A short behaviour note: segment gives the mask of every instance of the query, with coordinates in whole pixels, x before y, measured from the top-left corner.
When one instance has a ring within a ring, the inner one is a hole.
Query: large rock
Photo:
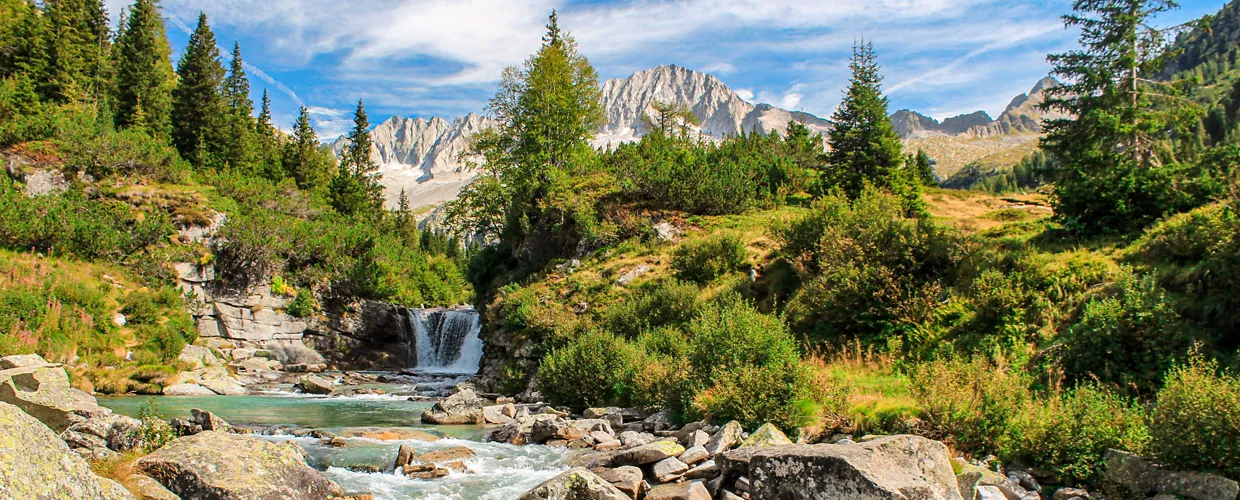
[[[256,438],[214,431],[206,431],[195,435],[179,438],[138,461],[139,471],[156,479],[169,490],[183,498],[210,500],[220,499],[323,500],[343,494],[341,489],[318,471],[307,465],[302,451],[293,444],[277,444]]]
[[[60,366],[47,363],[37,364],[42,358],[23,356],[21,360],[22,365],[0,371],[0,402],[13,404],[59,433],[67,429],[73,422],[73,415],[83,416],[88,418],[92,415],[111,414],[109,410],[98,405],[94,397],[84,392],[71,387],[67,373]],[[9,358],[7,364],[15,365],[19,362]]]
[[[663,440],[639,446],[616,454],[612,461],[614,465],[631,465],[638,466],[658,462],[671,457],[677,457],[686,451],[682,446],[673,440]]]
[[[16,406],[0,402],[0,499],[9,500],[39,499],[44,500],[111,499],[133,499],[132,495],[123,489],[117,490],[113,483],[104,483],[90,471],[89,464],[82,458],[72,452],[66,444],[48,427]]]
[[[734,447],[742,442],[744,431],[740,423],[736,421],[729,421],[713,435],[705,447],[710,456],[715,456]]]
[[[793,441],[787,437],[784,433],[771,423],[766,423],[753,432],[741,445],[742,448],[751,447],[758,447],[779,446],[793,444]]]
[[[209,348],[193,345],[186,345],[177,359],[180,361],[196,368],[204,368],[208,366],[218,366],[220,362]]]
[[[541,484],[522,495],[518,500],[631,500],[631,498],[604,479],[584,468],[573,468]]]
[[[422,423],[444,425],[480,424],[483,420],[483,400],[471,389],[465,388],[437,403],[433,407],[422,414],[421,419]]]
[[[652,488],[644,498],[647,500],[711,500],[711,496],[705,485],[699,481],[686,482],[660,485]]]
[[[332,381],[316,375],[307,375],[302,377],[297,384],[297,388],[306,393],[310,394],[327,395],[332,393],[335,385]]]
[[[137,474],[127,480],[143,499],[141,500],[182,500],[180,497],[165,488],[157,480],[145,475]]]
[[[623,466],[616,468],[597,468],[594,471],[599,477],[607,481],[620,490],[632,498],[636,499],[642,491],[643,477],[643,473],[641,469],[631,466]]]
[[[1166,470],[1137,455],[1109,448],[1104,455],[1105,467],[1101,480],[1109,489],[1117,489],[1131,497],[1144,497],[1156,494],[1174,495],[1199,500],[1235,500],[1240,493],[1240,487],[1237,482],[1214,474],[1174,471]]]
[[[755,498],[814,499],[856,498],[926,500],[958,500],[962,497],[944,444],[917,436],[898,435],[880,438],[860,444],[844,445],[790,445],[741,449],[725,453],[716,458],[725,472],[743,470],[750,481],[750,492]]]
[[[217,394],[215,392],[201,385],[189,383],[179,383],[163,387],[162,394],[166,396],[212,396]]]

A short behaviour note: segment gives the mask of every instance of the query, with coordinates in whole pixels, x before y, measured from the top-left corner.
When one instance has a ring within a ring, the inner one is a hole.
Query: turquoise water
[[[509,500],[566,469],[565,460],[569,452],[563,449],[540,446],[517,446],[481,442],[489,426],[437,426],[420,424],[420,416],[432,403],[412,402],[397,396],[314,397],[302,395],[271,394],[267,395],[221,396],[99,397],[99,403],[125,415],[136,416],[145,400],[154,399],[165,418],[187,418],[193,408],[208,410],[235,424],[290,425],[326,430],[340,435],[352,430],[377,427],[421,430],[444,438],[431,442],[413,440],[381,441],[362,438],[345,438],[345,447],[326,446],[318,439],[287,436],[261,436],[272,441],[292,440],[307,450],[309,464],[322,470],[350,493],[371,493],[382,500],[422,499],[435,500],[458,499]],[[431,480],[413,480],[390,471],[400,444],[409,444],[420,452],[466,445],[479,455],[465,461],[472,473],[453,472],[447,477]],[[358,466],[373,467],[385,472],[354,472]]]

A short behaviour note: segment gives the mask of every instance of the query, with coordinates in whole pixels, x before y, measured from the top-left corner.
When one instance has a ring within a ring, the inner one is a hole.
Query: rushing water
[[[208,410],[235,424],[284,425],[321,429],[344,436],[363,428],[396,428],[426,432],[443,438],[429,442],[417,439],[384,441],[354,437],[345,439],[347,447],[330,447],[318,439],[287,436],[260,436],[273,441],[293,440],[307,450],[310,464],[322,470],[348,492],[370,493],[383,500],[414,499],[468,499],[505,500],[518,497],[523,492],[565,470],[566,450],[540,446],[518,447],[506,444],[481,442],[489,428],[481,426],[437,426],[420,424],[420,415],[432,403],[407,401],[404,397],[388,396],[317,397],[287,394],[240,396],[154,397],[164,417],[188,417],[192,408]],[[473,473],[452,472],[448,477],[430,480],[409,479],[390,470],[400,444],[409,444],[420,452],[466,445],[479,455],[465,461]],[[147,397],[101,397],[98,402],[122,414],[136,416]],[[356,472],[369,467],[383,472]]]
[[[481,328],[479,314],[471,308],[463,309],[408,309],[409,321],[413,327],[417,362],[415,370],[428,373],[449,373],[472,374],[477,373],[483,352],[483,343],[479,336]]]

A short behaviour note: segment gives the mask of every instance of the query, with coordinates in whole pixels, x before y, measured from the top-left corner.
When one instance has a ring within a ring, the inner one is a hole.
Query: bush
[[[293,300],[288,304],[286,312],[291,316],[297,318],[307,318],[314,314],[318,309],[318,305],[313,293],[308,289],[304,288],[296,289],[296,293]]]
[[[819,200],[808,214],[774,230],[774,236],[780,243],[782,253],[793,265],[804,285],[787,306],[788,319],[797,330],[814,334],[818,338],[839,342],[854,337],[879,344],[900,345],[912,330],[930,319],[944,289],[954,282],[956,267],[962,260],[962,239],[948,229],[941,228],[927,218],[906,218],[903,201],[896,196],[868,188],[854,203],[841,196],[829,196]]]
[[[694,397],[693,409],[703,417],[720,422],[736,420],[746,428],[755,428],[769,422],[783,429],[790,431],[812,423],[817,413],[815,399],[819,388],[814,387],[808,369],[797,361],[758,366],[741,364],[734,367],[721,367],[714,375],[714,384]]]
[[[649,329],[665,326],[683,325],[695,316],[700,306],[698,297],[700,290],[696,285],[678,280],[662,280],[643,287],[626,300],[617,301],[607,309],[605,324],[610,331],[632,338]]]
[[[725,274],[739,270],[747,261],[747,252],[743,242],[737,235],[723,234],[702,239],[686,241],[675,250],[670,264],[678,278],[699,283],[707,283]]]
[[[1113,295],[1097,297],[1085,304],[1079,318],[1060,338],[1061,350],[1060,361],[1066,376],[1073,381],[1095,378],[1104,383],[1113,383],[1125,388],[1134,388],[1139,392],[1155,388],[1164,373],[1179,359],[1184,359],[1191,346],[1191,337],[1172,303],[1152,276],[1138,278],[1129,274],[1115,285]]]
[[[82,191],[74,189],[63,194],[29,198],[12,187],[5,178],[0,180],[0,245],[23,250],[36,249],[43,252],[56,251],[89,260],[105,259],[116,262],[123,261],[131,256],[167,239],[175,230],[166,214],[149,214],[143,217],[135,216],[131,206],[115,200],[89,199]]]
[[[634,383],[642,356],[640,350],[622,338],[601,330],[594,330],[584,334],[564,347],[556,349],[543,358],[537,374],[540,389],[551,403],[566,405],[578,411],[588,407],[607,406],[630,406],[634,393]]]
[[[977,358],[969,361],[957,360],[947,361],[939,360],[914,366],[909,371],[910,392],[923,411],[923,419],[931,426],[933,436],[948,440],[958,447],[979,454],[998,452],[1000,443],[1006,434],[1014,429],[1013,419],[1026,409],[1031,398],[1028,377],[1021,371],[983,359]]]
[[[1094,384],[1085,384],[1069,392],[1041,400],[1031,406],[1017,418],[1002,452],[1005,458],[1022,458],[1056,473],[1059,477],[1080,480],[1096,479],[1103,466],[1104,453],[1109,447],[1140,454],[1150,439],[1142,409],[1131,400]]]
[[[1240,377],[1229,373],[1221,373],[1218,364],[1195,357],[1189,363],[1175,367],[1167,374],[1164,387],[1157,393],[1157,402],[1150,417],[1151,451],[1160,463],[1174,469],[1220,472],[1234,480],[1240,480]]]

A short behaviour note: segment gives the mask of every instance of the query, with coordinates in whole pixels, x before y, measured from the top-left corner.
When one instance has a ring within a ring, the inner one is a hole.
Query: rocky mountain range
[[[668,103],[689,108],[700,122],[697,132],[708,138],[720,139],[746,131],[764,133],[783,132],[790,120],[797,119],[815,131],[825,132],[829,127],[828,121],[806,113],[785,110],[765,104],[750,104],[715,76],[672,65],[666,65],[638,72],[629,77],[609,80],[602,85],[603,107],[607,121],[591,142],[598,148],[640,139],[646,132],[643,116],[648,114],[654,102]],[[371,133],[374,142],[372,156],[379,165],[389,204],[393,206],[403,188],[415,207],[434,205],[452,199],[472,177],[472,173],[464,170],[461,155],[467,148],[468,136],[495,124],[489,119],[472,113],[451,122],[435,117],[430,119],[393,117],[378,125]],[[338,156],[345,144],[343,136],[331,145]]]
[[[942,135],[975,138],[985,138],[1020,133],[1041,133],[1041,120],[1062,117],[1059,113],[1041,111],[1038,107],[1045,99],[1044,91],[1049,88],[1057,87],[1061,84],[1051,76],[1038,81],[1028,93],[1017,95],[1009,104],[997,119],[992,119],[984,110],[950,117],[941,121],[908,109],[900,110],[891,115],[893,125],[900,136],[905,139],[916,139]]]
[[[695,132],[706,138],[720,139],[743,132],[782,133],[791,120],[798,120],[815,132],[825,133],[830,127],[829,121],[807,113],[781,109],[768,104],[751,104],[715,76],[673,65],[665,65],[637,72],[626,78],[608,80],[602,86],[602,100],[606,121],[591,143],[596,147],[604,148],[639,139],[647,132],[644,120],[656,102],[686,107],[700,120]],[[374,143],[372,156],[379,165],[389,204],[394,207],[400,191],[405,190],[414,208],[438,204],[451,199],[472,179],[473,173],[463,168],[469,135],[496,125],[491,119],[473,113],[454,120],[393,117],[378,125],[371,133]],[[925,149],[953,172],[966,162],[991,153],[993,149],[1017,145],[1036,139],[1044,113],[1037,109],[1045,89],[1058,84],[1054,79],[1044,78],[1028,92],[1016,97],[996,120],[983,111],[947,118],[941,122],[915,111],[899,110],[891,116],[897,131],[912,146]],[[331,146],[339,156],[346,141],[340,137]],[[959,147],[960,140],[994,139]],[[966,152],[958,162],[955,157]]]

